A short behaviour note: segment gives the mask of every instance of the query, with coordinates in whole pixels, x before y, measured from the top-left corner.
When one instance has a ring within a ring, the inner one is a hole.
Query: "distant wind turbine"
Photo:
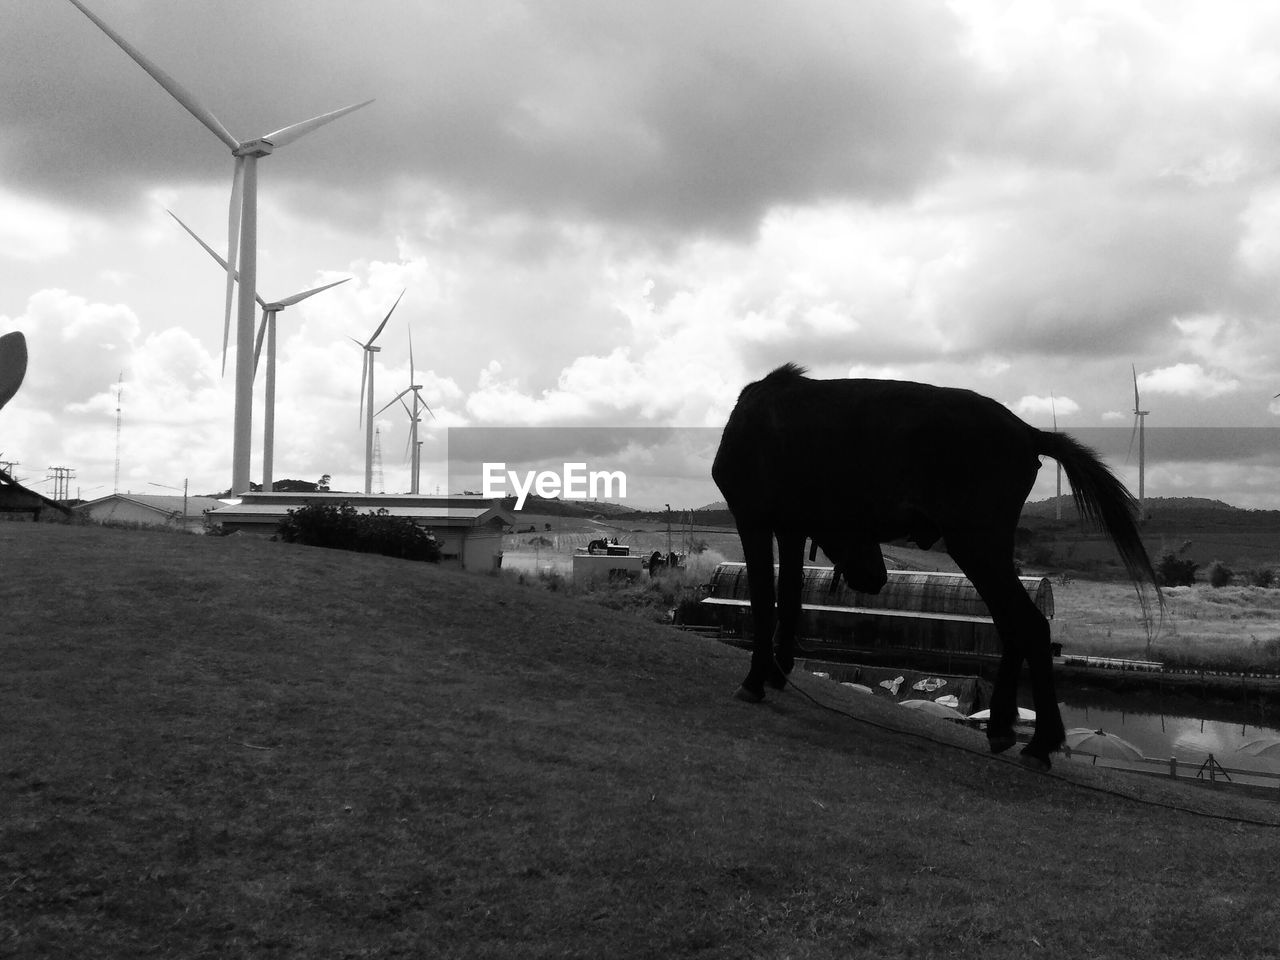
[[[400,402],[410,416],[410,426],[409,443],[411,447],[411,495],[419,494],[420,472],[420,443],[418,436],[421,409],[425,409],[435,420],[435,415],[421,398],[420,393],[423,385],[414,383],[415,375],[412,341],[412,332],[410,327],[409,332],[410,373],[410,384],[377,412],[381,413],[396,402]],[[409,393],[413,393],[413,403],[412,408],[402,399]]]
[[[1056,486],[1055,509],[1055,520],[1062,520],[1062,467],[1061,462],[1056,461]],[[1051,393],[1051,410],[1053,418],[1053,432],[1058,434],[1058,425],[1056,417],[1056,402],[1054,397]]]
[[[255,299],[262,308],[262,317],[255,343],[252,369],[255,376],[265,335],[267,344],[267,357],[265,379],[263,457],[263,473],[262,488],[265,493],[273,490],[273,462],[275,405],[276,339],[276,317],[279,312],[318,293],[345,282],[351,278],[345,278],[291,296],[278,301],[268,302],[255,292]],[[216,261],[238,279],[238,274],[230,270],[229,264],[178,217],[170,211],[166,212]]]
[[[225,370],[231,311],[232,289],[236,279],[237,252],[241,266],[237,321],[236,375],[231,494],[249,490],[253,373],[252,351],[256,287],[257,192],[257,160],[342,116],[368,104],[371,100],[348,106],[246,141],[238,141],[219,120],[180,84],[148,59],[78,0],[69,1],[79,9],[190,113],[203,124],[230,149],[235,160],[228,223],[228,260],[224,325],[223,366]]]
[[[1140,520],[1145,514],[1145,418],[1150,412],[1141,409],[1136,371],[1136,367],[1131,366],[1133,372],[1134,394],[1134,410],[1135,420],[1129,448],[1131,454],[1135,433],[1138,441],[1138,499]]]
[[[350,338],[364,350],[362,370],[361,399],[361,419],[366,425],[365,495],[372,493],[374,418],[373,404],[374,398],[374,355],[382,349],[373,345],[383,330],[404,294],[403,288],[401,293],[371,337],[365,342]]]

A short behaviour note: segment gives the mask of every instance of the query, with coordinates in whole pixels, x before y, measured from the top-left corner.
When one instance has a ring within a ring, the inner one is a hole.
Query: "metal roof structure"
[[[413,519],[424,526],[474,528],[497,523],[503,526],[513,526],[516,521],[510,513],[499,506],[500,501],[476,496],[430,496],[359,494],[324,492],[257,492],[243,494],[239,504],[224,505],[210,512],[210,520],[244,529],[256,526],[273,528],[292,510],[315,504],[338,506],[345,503],[362,512],[372,513],[381,509],[391,516]]]

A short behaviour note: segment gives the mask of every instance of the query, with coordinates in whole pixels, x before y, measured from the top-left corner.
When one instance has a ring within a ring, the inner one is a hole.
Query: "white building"
[[[226,502],[211,497],[174,495],[122,494],[117,493],[77,505],[73,510],[78,514],[86,515],[95,522],[129,524],[184,529],[191,532],[204,532],[204,512],[225,506]]]
[[[464,569],[491,570],[500,564],[503,532],[514,525],[515,518],[500,506],[500,501],[478,496],[371,495],[327,492],[256,492],[244,494],[238,504],[222,505],[210,514],[211,521],[221,524],[224,531],[273,535],[289,510],[319,503],[335,506],[347,503],[358,511],[372,513],[384,508],[390,516],[409,518],[432,533],[440,544],[443,559],[458,561]]]

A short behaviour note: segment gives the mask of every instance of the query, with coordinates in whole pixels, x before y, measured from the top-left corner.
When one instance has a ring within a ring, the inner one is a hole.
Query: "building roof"
[[[167,516],[182,515],[185,501],[185,510],[188,517],[198,517],[206,511],[226,506],[226,502],[215,498],[204,496],[159,495],[126,493],[122,494],[116,493],[77,505],[75,509],[79,511],[91,512],[96,508],[118,503],[131,503]]]
[[[210,513],[212,521],[228,523],[273,524],[283,519],[289,511],[314,503],[337,505],[348,503],[359,512],[372,513],[382,508],[390,516],[408,518],[429,526],[444,527],[479,527],[495,522],[514,526],[514,517],[497,505],[499,501],[481,497],[439,497],[399,495],[361,495],[334,493],[289,493],[273,492],[245,494],[239,504],[223,505]]]

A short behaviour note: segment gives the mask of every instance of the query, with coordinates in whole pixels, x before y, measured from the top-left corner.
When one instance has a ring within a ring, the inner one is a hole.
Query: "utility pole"
[[[75,475],[73,469],[62,466],[56,467],[52,466],[48,468],[53,474],[51,478],[54,483],[54,494],[52,498],[56,501],[69,501],[69,484]]]

